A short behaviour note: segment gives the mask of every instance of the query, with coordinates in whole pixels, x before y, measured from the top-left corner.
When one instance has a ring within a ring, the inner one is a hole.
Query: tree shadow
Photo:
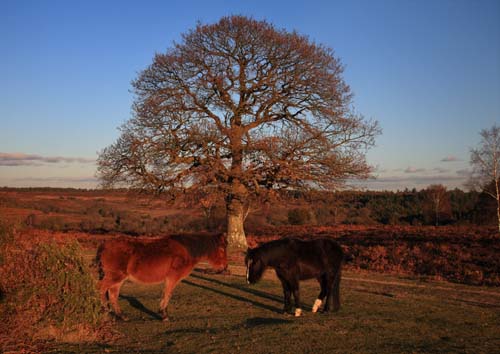
[[[161,337],[164,337],[165,335],[182,334],[203,334],[207,333],[210,334],[214,334],[218,332],[218,330],[213,328],[208,328],[210,329],[204,328],[174,328],[176,329],[167,330],[161,333]]]
[[[397,296],[396,295],[391,293],[378,291],[373,291],[360,288],[355,288],[352,290],[359,292],[371,294],[376,295],[393,298]]]
[[[210,291],[223,296],[231,298],[235,300],[243,302],[252,304],[254,306],[259,307],[263,309],[277,313],[281,313],[281,309],[273,306],[268,305],[264,303],[260,302],[241,296],[229,293],[215,288],[200,284],[184,279],[182,282],[188,285],[200,288],[205,290]],[[205,279],[204,277],[200,277],[198,278]]]
[[[288,324],[292,322],[291,320],[275,318],[253,317],[254,318],[250,318],[245,321],[245,327],[248,328],[253,328],[259,326],[273,325]]]
[[[259,326],[269,326],[276,325],[289,324],[293,322],[292,320],[286,319],[275,318],[257,317],[247,319],[243,322],[230,327],[230,330],[238,330],[258,327]],[[228,328],[224,327],[208,328],[202,327],[204,328],[177,328],[165,331],[161,335],[184,334],[215,334],[227,331]]]
[[[130,305],[132,307],[150,316],[155,319],[162,320],[162,317],[156,312],[151,310],[146,307],[138,300],[134,297],[120,294],[120,296],[119,297],[127,301]]]
[[[269,300],[282,303],[284,299],[280,296],[279,296],[258,290],[250,288],[245,285],[238,285],[229,283],[216,279],[207,277],[197,274],[191,273],[191,277],[207,281],[216,284],[239,290],[255,296],[263,298]],[[198,273],[197,269],[194,271]]]
[[[250,288],[246,284],[238,285],[229,283],[216,279],[203,276],[199,274],[199,270],[195,269],[193,273],[191,273],[191,277],[207,281],[219,285],[224,286],[244,292],[258,297],[276,302],[283,304],[283,297],[265,292],[258,290]],[[307,311],[310,311],[313,307],[306,305],[301,301],[301,308]],[[279,312],[281,313],[281,309]]]

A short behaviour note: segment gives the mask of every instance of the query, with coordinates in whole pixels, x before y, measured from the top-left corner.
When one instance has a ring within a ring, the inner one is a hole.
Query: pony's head
[[[226,270],[228,266],[227,257],[227,240],[225,234],[217,235],[217,244],[214,250],[208,259],[210,264],[215,270],[220,271]]]
[[[263,274],[266,267],[265,263],[260,256],[259,252],[256,251],[256,249],[248,249],[245,259],[246,269],[247,267],[246,275],[247,279],[247,283],[251,284],[255,283],[260,280]]]

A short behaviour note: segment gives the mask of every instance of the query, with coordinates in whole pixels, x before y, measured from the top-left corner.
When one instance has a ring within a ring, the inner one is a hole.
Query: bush
[[[294,225],[298,225],[315,224],[315,219],[314,215],[310,209],[308,208],[297,208],[288,211],[288,220],[289,224]]]
[[[105,322],[95,282],[82,256],[82,250],[76,241],[66,245],[58,245],[54,241],[37,243],[33,245],[22,242],[12,229],[1,227],[0,232],[0,274],[0,288],[2,301],[0,305],[0,347],[5,350],[19,349],[22,345],[33,344],[40,340],[52,339],[81,341],[95,339],[98,333],[98,328]]]

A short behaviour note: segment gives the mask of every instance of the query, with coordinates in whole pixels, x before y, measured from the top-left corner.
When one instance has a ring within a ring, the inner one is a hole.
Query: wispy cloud
[[[375,179],[357,183],[365,186],[366,188],[374,190],[402,190],[406,188],[413,188],[422,189],[433,184],[442,184],[450,188],[463,188],[467,177],[457,174],[422,175],[414,174],[407,174],[405,175],[381,177]]]
[[[97,183],[98,181],[96,177],[88,176],[84,176],[86,177],[32,177],[18,178],[17,181],[22,182],[46,182],[67,183]]]
[[[455,162],[460,161],[462,160],[457,157],[452,155],[448,156],[447,156],[441,159],[441,162]]]
[[[40,166],[43,164],[73,163],[87,164],[88,163],[95,163],[95,159],[91,159],[79,157],[46,156],[43,156],[35,154],[13,153],[8,153],[0,152],[0,166]]]
[[[471,169],[461,169],[456,171],[457,175],[462,176],[469,177],[471,175],[472,171]]]
[[[429,168],[418,168],[410,166],[405,169],[393,169],[391,173],[378,175],[375,179],[371,179],[366,181],[357,181],[354,185],[374,190],[403,190],[406,188],[413,188],[422,189],[434,184],[442,184],[446,186],[450,189],[455,188],[467,188],[466,183],[468,177],[471,171],[468,169],[447,169],[439,167]]]
[[[404,170],[405,173],[412,174],[417,173],[421,173],[426,171],[426,169],[422,168],[417,168],[410,166]]]
[[[2,178],[0,175],[0,186],[19,187],[58,187],[65,188],[63,187],[82,188],[98,188],[98,182],[97,178],[90,176],[70,176],[62,177],[58,176],[40,177],[7,178]]]

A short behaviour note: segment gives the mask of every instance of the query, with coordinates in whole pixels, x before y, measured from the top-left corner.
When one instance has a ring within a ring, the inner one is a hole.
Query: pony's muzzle
[[[220,274],[226,274],[228,271],[228,265],[227,263],[223,266],[221,266],[216,268],[216,272]]]

